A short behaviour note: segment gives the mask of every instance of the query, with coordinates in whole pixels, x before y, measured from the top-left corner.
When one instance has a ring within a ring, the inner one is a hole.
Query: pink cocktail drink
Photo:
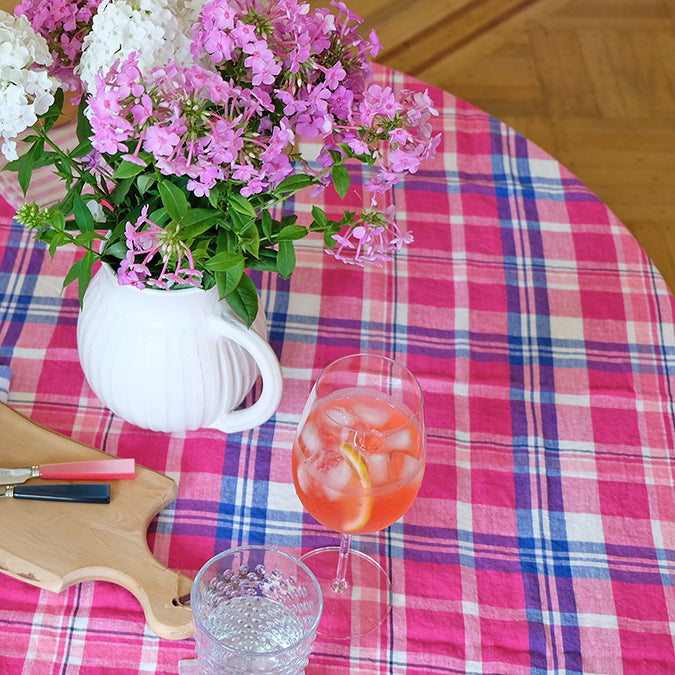
[[[315,519],[332,530],[349,534],[375,532],[390,525],[401,517],[412,504],[419,490],[424,470],[424,431],[418,427],[418,418],[397,401],[380,392],[359,388],[341,390],[315,402],[300,430],[293,447],[292,468],[296,491],[305,508]]]

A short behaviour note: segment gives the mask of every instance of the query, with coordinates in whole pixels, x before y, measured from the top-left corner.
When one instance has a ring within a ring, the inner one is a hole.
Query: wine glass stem
[[[346,578],[351,541],[351,535],[346,534],[342,534],[340,544],[336,577],[333,583],[333,589],[337,592],[343,592],[349,587]]]

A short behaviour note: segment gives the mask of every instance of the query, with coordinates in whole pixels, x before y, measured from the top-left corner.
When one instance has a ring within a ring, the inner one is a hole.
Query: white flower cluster
[[[166,65],[169,59],[187,65],[192,63],[190,52],[191,26],[182,10],[191,9],[194,4],[198,15],[200,0],[103,0],[93,20],[92,29],[83,41],[83,51],[77,73],[81,79],[87,92],[92,93],[96,91],[95,77],[101,69],[104,76],[118,59],[120,63],[133,52],[138,52],[140,72],[145,73],[154,67]]]
[[[3,113],[0,117],[0,130],[1,152],[9,160],[17,159],[16,144],[16,137],[37,121],[37,116],[46,113],[54,100],[53,94],[60,84],[50,77],[45,69],[36,68],[35,65],[47,66],[53,61],[45,39],[34,31],[26,17],[22,16],[17,18],[6,12],[0,10],[0,109]]]

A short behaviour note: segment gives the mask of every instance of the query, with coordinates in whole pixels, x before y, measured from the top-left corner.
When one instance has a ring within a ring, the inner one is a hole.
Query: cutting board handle
[[[144,612],[149,627],[160,637],[171,639],[185,639],[193,633],[192,612],[177,599],[189,593],[193,581],[177,571],[166,568],[152,555],[147,542],[147,529],[154,516],[177,497],[178,487],[171,478],[137,464],[135,479],[112,480],[110,504],[98,505],[4,499],[0,505],[0,571],[36,586],[57,592],[82,581],[101,580],[121,585],[137,598]],[[110,460],[111,456],[45,428],[0,403],[0,466],[28,466],[60,462]]]
[[[116,565],[104,568],[80,569],[73,578],[64,580],[66,586],[89,579],[103,580],[122,586],[134,595],[143,609],[149,628],[160,637],[173,640],[189,638],[193,632],[192,612],[189,606],[184,604],[189,596],[192,583],[192,579],[162,565],[147,551],[136,559],[132,570],[127,560],[110,561]]]

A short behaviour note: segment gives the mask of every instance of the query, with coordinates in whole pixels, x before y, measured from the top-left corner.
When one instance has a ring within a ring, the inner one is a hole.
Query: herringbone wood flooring
[[[675,2],[671,0],[347,0],[347,5],[364,19],[364,31],[375,28],[384,47],[376,61],[403,71],[465,99],[508,123],[553,155],[590,187],[633,233],[675,291]],[[315,0],[314,7],[326,4],[323,0]]]

